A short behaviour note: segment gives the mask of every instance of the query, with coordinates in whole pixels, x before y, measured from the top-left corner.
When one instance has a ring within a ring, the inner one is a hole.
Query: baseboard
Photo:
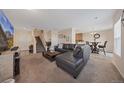
[[[120,74],[124,80],[124,76],[121,72],[119,68],[116,64],[115,61],[112,61],[112,62],[117,69]]]
[[[106,53],[113,53],[113,51],[106,51]]]

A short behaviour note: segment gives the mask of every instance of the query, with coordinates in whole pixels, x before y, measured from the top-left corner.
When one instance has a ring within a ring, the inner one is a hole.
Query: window
[[[121,56],[121,18],[115,23],[114,28],[114,51],[117,55]]]

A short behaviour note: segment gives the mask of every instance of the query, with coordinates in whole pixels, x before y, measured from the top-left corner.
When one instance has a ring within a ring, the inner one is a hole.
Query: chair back
[[[104,44],[104,46],[105,48],[108,41],[105,41]]]

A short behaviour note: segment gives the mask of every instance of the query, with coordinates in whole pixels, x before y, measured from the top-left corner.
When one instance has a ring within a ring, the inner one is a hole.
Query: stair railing
[[[41,36],[40,37],[46,51],[47,51],[47,49],[46,40],[45,40],[43,31],[41,31]]]

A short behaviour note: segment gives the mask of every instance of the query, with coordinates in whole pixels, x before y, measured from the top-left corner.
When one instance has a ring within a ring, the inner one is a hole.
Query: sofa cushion
[[[74,49],[76,45],[77,44],[70,44],[68,48],[70,50],[74,50]]]
[[[76,44],[63,44],[63,49],[73,50],[74,49]]]
[[[62,43],[58,45],[58,48],[63,48],[63,44]]]
[[[63,44],[63,49],[68,49],[68,44]]]
[[[55,48],[55,52],[56,51],[62,52],[63,53],[68,51],[62,48]]]
[[[64,47],[60,48],[57,46],[53,47],[55,48],[55,51],[64,52],[70,51],[74,50],[76,44],[63,44],[63,46]]]
[[[63,63],[61,64],[64,64],[68,66],[69,67],[70,67],[74,69],[78,67],[79,65],[83,63],[83,58],[79,58],[81,59],[73,57],[73,52],[67,52],[62,54],[61,54],[57,56],[56,57],[56,61],[61,62]]]
[[[76,58],[83,58],[83,51],[81,47],[79,46],[78,46],[74,49],[73,54],[73,56]]]

